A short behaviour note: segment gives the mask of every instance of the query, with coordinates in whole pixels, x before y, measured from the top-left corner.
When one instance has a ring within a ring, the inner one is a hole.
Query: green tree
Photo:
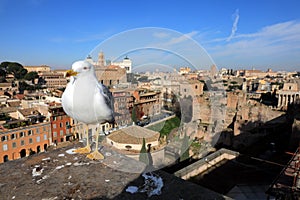
[[[39,77],[38,80],[38,85],[40,85],[41,86],[46,84],[45,78],[44,80],[42,77]]]
[[[9,62],[2,62],[0,65],[0,76],[5,77],[6,77],[7,71],[6,73],[7,69],[7,66],[11,63]]]
[[[35,86],[29,85],[25,82],[24,81],[20,81],[19,84],[19,88],[18,89],[21,95],[22,94],[24,93],[24,90],[34,90],[37,88]]]
[[[144,82],[148,81],[148,77],[147,76],[143,76],[139,78],[138,81],[143,82]]]
[[[4,68],[0,68],[0,77],[6,77],[6,70]]]
[[[27,74],[27,70],[23,68],[24,67],[20,64],[15,62],[10,62],[12,63],[9,63],[6,69],[7,69],[7,73],[9,74],[13,74],[15,78],[16,79],[20,79],[25,78],[23,77]]]
[[[140,149],[139,161],[145,163],[147,165],[149,164],[149,160],[147,152],[145,138],[143,138],[143,142],[141,150]]]
[[[31,72],[27,73],[24,77],[25,80],[32,81],[33,84],[34,82],[34,81],[36,78],[40,78],[39,77],[37,72]]]
[[[10,62],[2,62],[0,65],[0,82],[6,82],[7,69],[7,65],[8,66]]]
[[[131,115],[132,121],[136,123],[137,121],[137,115],[136,106],[133,106],[132,110],[132,114]]]
[[[171,101],[172,101],[171,111],[173,111],[177,117],[181,118],[181,109],[179,100],[179,96],[178,98],[173,92],[171,93],[172,97]]]

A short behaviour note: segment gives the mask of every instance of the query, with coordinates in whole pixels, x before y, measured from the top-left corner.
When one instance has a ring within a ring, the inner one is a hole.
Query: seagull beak
[[[79,73],[77,72],[76,72],[71,69],[72,70],[69,70],[66,72],[65,77],[75,76]]]

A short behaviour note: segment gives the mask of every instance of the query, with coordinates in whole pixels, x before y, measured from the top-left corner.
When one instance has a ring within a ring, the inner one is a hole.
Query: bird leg
[[[87,155],[87,159],[88,158],[92,160],[99,160],[104,159],[104,157],[98,150],[98,140],[100,132],[100,130],[99,132],[100,128],[98,128],[96,134],[96,146],[94,152],[91,153]]]
[[[86,135],[88,136],[86,136],[87,140],[87,143],[85,147],[76,149],[76,150],[73,151],[76,153],[82,153],[82,154],[86,153],[90,153],[91,151],[91,149],[89,143],[89,136],[88,132],[89,130],[87,125]]]

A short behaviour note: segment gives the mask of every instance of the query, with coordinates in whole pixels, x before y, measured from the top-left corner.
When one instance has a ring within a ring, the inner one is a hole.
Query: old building
[[[132,71],[132,62],[127,56],[120,62],[113,62],[110,64],[118,66],[126,70],[126,73],[131,73]]]
[[[191,69],[192,68],[186,67],[181,67],[179,70],[179,74],[181,74],[181,75],[190,73]]]
[[[264,71],[252,69],[253,70],[237,70],[236,72],[236,76],[238,76],[250,78],[263,78],[267,76],[272,77],[278,76],[279,73],[277,72],[272,71],[272,69],[268,69],[267,71]]]
[[[125,150],[131,149],[132,150],[137,150],[137,151],[141,150],[141,149],[143,142],[143,138],[145,138],[146,145],[147,144],[151,144],[151,147],[155,147],[159,145],[159,139],[160,135],[159,132],[154,131],[138,126],[130,126],[113,132],[106,138],[106,142],[111,145],[118,149]]]
[[[33,151],[36,152],[41,152],[46,150],[49,145],[50,135],[51,131],[50,122],[39,123],[33,124],[27,122],[23,120],[12,121],[7,123],[0,127],[0,163],[8,161],[13,160],[30,155]]]
[[[280,109],[287,109],[287,106],[292,103],[297,102],[300,98],[300,88],[298,88],[298,84],[295,82],[286,82],[288,83],[284,83],[282,90],[279,90],[278,93],[278,103],[277,107]]]
[[[204,83],[201,82],[197,80],[190,80],[186,81],[181,81],[180,84],[180,96],[184,97],[193,96],[191,97],[198,96],[199,96],[203,94],[203,91]]]
[[[49,72],[43,72],[38,75],[46,81],[46,87],[49,88],[61,88],[66,87],[67,83],[67,79],[64,77],[64,73],[60,72],[53,71]]]
[[[50,72],[51,70],[49,66],[45,65],[40,65],[42,66],[24,66],[25,69],[29,72],[35,72],[39,73],[44,72]]]
[[[50,116],[51,130],[51,136],[52,140],[51,142],[55,144],[62,142],[69,141],[72,137],[71,129],[70,125],[71,119],[63,110],[62,106],[50,106],[48,111]]]
[[[99,81],[100,82],[105,85],[111,87],[122,83],[126,83],[127,81],[126,70],[118,66],[112,65],[103,67],[95,65],[95,72],[96,76]]]
[[[134,91],[133,94],[135,100],[134,103],[135,110],[137,119],[141,119],[144,116],[150,117],[154,115],[162,113],[161,112],[161,105],[160,92],[156,91],[151,91],[141,88]]]
[[[127,125],[132,123],[131,115],[130,112],[130,108],[131,106],[129,105],[131,98],[130,98],[131,96],[129,91],[123,90],[112,89],[111,91],[114,98],[114,106],[115,118],[115,122],[116,126],[122,126]]]

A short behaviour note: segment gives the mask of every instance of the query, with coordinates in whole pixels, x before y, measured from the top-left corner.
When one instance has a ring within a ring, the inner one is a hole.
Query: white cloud
[[[235,40],[224,44],[221,39],[215,39],[215,42],[207,44],[207,48],[212,54],[214,59],[233,60],[237,59],[246,64],[257,63],[274,65],[278,64],[289,63],[290,65],[299,66],[300,57],[296,55],[300,55],[300,22],[294,21],[289,21],[287,22],[279,23],[271,25],[264,27],[258,31],[253,33],[243,34],[237,34],[234,36]]]
[[[169,34],[165,32],[157,32],[153,33],[153,36],[156,38],[165,38],[169,36]]]
[[[239,9],[236,9],[235,13],[233,14],[234,20],[232,27],[231,33],[229,37],[228,37],[226,41],[228,42],[234,37],[236,32],[238,28],[237,25],[238,25],[239,17]]]
[[[197,31],[192,31],[192,32],[178,36],[179,37],[174,37],[169,40],[165,45],[173,45],[184,42],[184,41],[189,40],[199,32]]]

